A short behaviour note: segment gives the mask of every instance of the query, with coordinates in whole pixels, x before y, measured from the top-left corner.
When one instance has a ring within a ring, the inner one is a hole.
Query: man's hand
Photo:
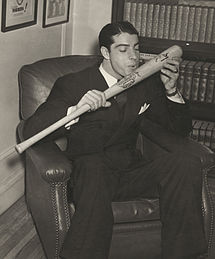
[[[75,106],[78,108],[80,108],[82,105],[87,104],[90,106],[91,111],[94,111],[101,107],[110,107],[111,105],[111,103],[107,101],[104,93],[98,90],[89,90],[81,99],[77,105]]]
[[[161,80],[163,83],[165,87],[167,93],[170,94],[175,91],[176,87],[176,82],[179,76],[179,65],[181,61],[181,60],[179,57],[178,59],[174,58],[172,59],[168,59],[166,63],[165,64],[163,69],[161,69]]]
[[[83,96],[76,106],[72,106],[68,108],[67,113],[67,115],[72,113],[82,106],[82,105],[87,104],[90,106],[92,112],[93,111],[94,111],[101,107],[110,107],[111,105],[111,103],[107,101],[106,100],[105,94],[103,92],[96,90],[90,90]],[[79,117],[71,121],[65,125],[66,129],[70,129],[70,125],[71,126],[79,121]]]
[[[164,66],[164,67],[161,71],[161,79],[165,87],[166,91],[166,95],[171,101],[179,103],[185,103],[185,102],[181,94],[178,90],[176,86],[176,82],[179,76],[179,65],[182,59],[180,58],[174,58],[172,59],[168,59]]]

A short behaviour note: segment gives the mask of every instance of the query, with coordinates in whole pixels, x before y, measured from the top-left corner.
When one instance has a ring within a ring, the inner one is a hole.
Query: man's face
[[[110,63],[111,74],[117,78],[120,78],[125,76],[129,74],[135,70],[139,65],[139,43],[138,36],[134,34],[124,33],[122,33],[117,35],[113,36],[113,43],[110,47],[109,55],[110,61],[109,59]]]

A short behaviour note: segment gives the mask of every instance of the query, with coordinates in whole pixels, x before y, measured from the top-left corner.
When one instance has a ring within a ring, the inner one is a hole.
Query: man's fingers
[[[66,129],[70,129],[70,125],[71,126],[79,121],[79,117],[75,119],[66,124],[65,127]]]
[[[166,69],[174,73],[178,73],[179,71],[179,64],[178,63],[174,64],[167,63],[164,65],[164,69]]]
[[[110,103],[109,102],[106,106],[106,100],[105,95],[104,93],[97,90],[91,90],[93,91],[89,91],[85,94],[83,102],[84,100],[91,108],[91,110],[95,110],[101,107],[109,107],[110,105]]]
[[[97,96],[101,101],[101,105],[104,106],[106,102],[106,98],[104,92],[103,92],[96,90],[92,90],[92,94],[93,92],[96,96],[97,94]]]
[[[111,106],[111,102],[107,101],[106,102],[103,106],[104,107],[110,107]]]
[[[92,110],[96,110],[100,105],[101,107],[101,101],[91,92],[89,92],[85,94],[83,101],[89,105],[91,109]]]

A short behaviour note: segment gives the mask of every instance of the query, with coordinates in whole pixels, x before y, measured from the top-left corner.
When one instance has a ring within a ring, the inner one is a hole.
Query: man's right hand
[[[111,105],[111,103],[107,101],[106,102],[106,98],[104,92],[102,92],[98,90],[89,90],[81,99],[76,106],[78,110],[82,105],[87,104],[90,106],[90,110],[93,111],[94,111],[101,107],[110,107]]]
[[[82,105],[87,104],[90,106],[90,111],[94,111],[101,107],[110,107],[111,105],[111,103],[107,101],[106,100],[105,93],[97,90],[90,90],[83,96],[76,106],[73,106],[69,107],[67,111],[67,115],[70,114],[75,111],[82,106]],[[79,121],[79,117],[71,121],[65,125],[66,129],[70,129],[70,125],[71,126]]]

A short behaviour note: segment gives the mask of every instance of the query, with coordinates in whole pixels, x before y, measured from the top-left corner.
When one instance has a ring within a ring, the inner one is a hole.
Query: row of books
[[[182,4],[176,4],[175,1],[171,1],[145,0],[126,0],[124,7],[124,14],[123,19],[131,22],[136,28],[139,32],[140,36],[144,37],[148,37],[166,39],[188,41],[194,42],[211,43],[215,43],[215,6],[209,6]]]
[[[177,86],[179,90],[185,98],[194,101],[209,103],[214,103],[215,105],[215,63],[206,62],[200,61],[195,61],[183,60],[180,64],[179,73],[179,77],[177,81]]]
[[[191,138],[192,138],[200,143],[205,145],[214,151],[215,151],[215,122],[211,122],[198,120],[193,120],[192,123],[192,128]]]

